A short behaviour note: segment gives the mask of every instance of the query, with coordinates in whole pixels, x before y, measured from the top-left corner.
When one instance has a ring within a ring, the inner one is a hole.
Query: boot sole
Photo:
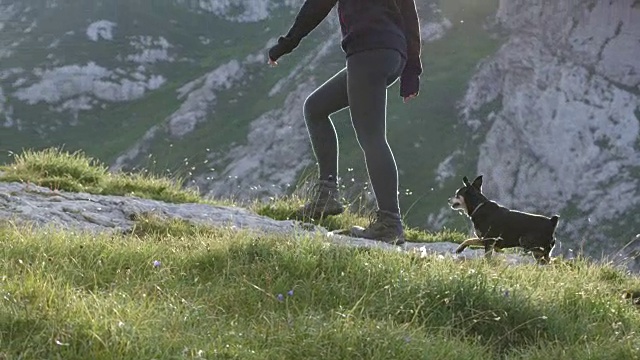
[[[401,245],[406,242],[403,236],[388,238],[390,237],[383,237],[377,238],[371,237],[367,237],[362,234],[363,229],[358,227],[353,227],[349,232],[349,236],[359,238],[384,242],[388,244],[395,245]]]
[[[341,214],[344,213],[344,209],[340,209],[340,210],[329,211],[325,211],[312,213],[308,213],[303,211],[299,211],[294,214],[295,218],[300,219],[319,219],[324,218],[328,216],[336,216]]]

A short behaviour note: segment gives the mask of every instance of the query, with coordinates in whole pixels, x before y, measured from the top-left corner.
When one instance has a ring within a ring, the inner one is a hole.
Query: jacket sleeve
[[[289,53],[295,49],[304,37],[305,37],[323,21],[337,2],[337,0],[305,0],[296,17],[293,25],[285,36],[280,36],[277,43],[269,51],[269,57],[274,61],[284,55]]]
[[[401,96],[406,97],[419,92],[419,80],[423,70],[421,60],[421,41],[420,24],[416,7],[414,0],[398,0],[400,4],[400,9],[403,19],[405,36],[407,40],[407,62],[401,75],[400,88]]]

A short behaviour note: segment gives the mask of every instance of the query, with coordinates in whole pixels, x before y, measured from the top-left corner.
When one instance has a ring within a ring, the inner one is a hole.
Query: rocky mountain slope
[[[186,177],[186,185],[197,186],[205,195],[266,198],[288,192],[314,164],[302,117],[302,101],[315,88],[344,65],[335,12],[275,69],[265,66],[264,52],[290,25],[302,0],[201,1],[171,0],[160,2],[132,1],[0,0],[0,148],[6,155],[25,147],[64,145],[66,149],[82,149],[119,169],[142,168]],[[524,210],[560,214],[559,236],[564,249],[582,247],[594,255],[618,250],[640,233],[639,207],[640,149],[640,7],[636,0],[604,1],[495,0],[491,2],[416,0],[422,23],[425,73],[420,97],[410,104],[401,104],[396,83],[389,91],[389,140],[395,151],[401,178],[401,200],[409,224],[439,229],[444,226],[466,229],[469,223],[446,207],[446,199],[460,185],[462,175],[485,174],[485,192],[498,202]],[[350,194],[365,190],[364,164],[345,110],[334,117],[341,139],[341,174]]]
[[[502,0],[496,15],[496,22],[510,34],[507,42],[491,57],[481,63],[462,102],[463,120],[474,129],[479,139],[478,171],[495,180],[487,183],[486,190],[505,204],[529,210],[553,209],[564,217],[563,232],[592,248],[609,253],[618,250],[640,232],[640,198],[640,61],[640,3],[636,1],[563,1],[555,2]],[[630,248],[637,248],[635,241]]]

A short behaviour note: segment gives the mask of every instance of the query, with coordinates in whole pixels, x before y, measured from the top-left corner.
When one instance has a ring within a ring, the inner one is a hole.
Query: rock
[[[113,40],[113,29],[118,25],[112,21],[106,20],[99,20],[92,23],[87,27],[86,32],[87,37],[92,41],[96,42],[101,38],[109,41]]]
[[[287,0],[280,4],[277,4],[271,0],[202,0],[198,1],[174,0],[178,4],[180,4],[192,10],[198,10],[207,12],[223,18],[229,21],[248,23],[263,21],[269,17],[272,9],[281,6],[294,7],[301,4]]]
[[[112,196],[54,191],[44,187],[14,183],[0,183],[0,218],[30,222],[40,225],[50,225],[93,231],[110,231],[125,232],[132,229],[136,215],[151,213],[167,218],[183,219],[193,223],[214,226],[227,226],[242,229],[246,228],[272,232],[292,231],[295,227],[295,221],[277,221],[257,215],[245,209],[241,208],[190,203],[180,204],[172,204],[158,201],[125,196]]]
[[[28,86],[19,88],[14,94],[15,98],[31,105],[37,104],[41,102],[54,105],[62,105],[56,110],[60,111],[71,110],[92,110],[91,100],[110,102],[126,102],[142,98],[146,94],[161,87],[167,80],[161,75],[143,75],[135,81],[119,74],[117,70],[113,71],[103,67],[90,60],[84,65],[69,65],[47,69],[34,69],[33,74],[39,80]]]
[[[291,220],[276,220],[256,214],[244,208],[191,203],[173,204],[158,201],[125,196],[96,195],[85,193],[74,193],[54,190],[30,184],[12,183],[0,183],[0,219],[15,221],[17,223],[32,224],[37,227],[50,226],[71,231],[77,231],[127,233],[134,227],[136,215],[151,213],[167,219],[181,219],[196,224],[217,227],[225,227],[271,234],[289,234],[293,236],[316,235],[325,235],[328,242],[356,247],[381,248],[393,251],[404,251],[424,256],[428,254],[437,254],[443,257],[455,256],[454,251],[458,245],[446,242],[432,243],[406,243],[401,246],[396,246],[377,241],[332,234],[322,227]],[[531,258],[510,254],[506,256],[507,262],[512,264],[532,262]],[[466,249],[461,259],[477,258],[482,256],[482,251]]]

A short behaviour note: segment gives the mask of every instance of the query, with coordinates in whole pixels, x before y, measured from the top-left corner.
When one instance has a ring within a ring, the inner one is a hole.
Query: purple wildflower
[[[294,292],[294,290],[292,289],[287,292],[288,296],[293,296]]]
[[[277,300],[279,301],[283,301],[284,299],[284,298],[283,294],[278,294],[277,296]]]
[[[153,266],[155,267],[159,267],[161,264],[162,263],[158,260],[154,260],[153,262]]]

